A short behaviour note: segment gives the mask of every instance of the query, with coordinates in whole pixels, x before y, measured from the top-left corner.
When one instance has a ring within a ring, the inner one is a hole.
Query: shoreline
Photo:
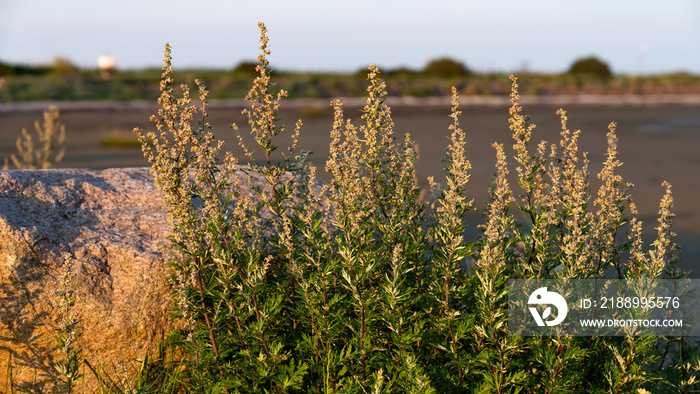
[[[700,94],[627,95],[601,95],[581,94],[579,95],[522,95],[520,102],[522,106],[605,106],[620,107],[659,106],[673,105],[680,106],[700,106]],[[151,110],[158,107],[157,102],[150,100],[108,100],[102,101],[86,100],[84,101],[24,101],[9,103],[0,103],[0,113],[41,112],[54,105],[61,111],[88,111]],[[425,109],[451,107],[451,96],[417,97],[405,96],[401,97],[391,96],[385,101],[390,107],[399,109],[408,108],[421,108]],[[487,107],[507,107],[511,105],[509,96],[482,96],[466,95],[460,97],[460,106]],[[282,101],[280,108],[330,107],[330,102],[336,98],[289,98]],[[242,109],[250,105],[243,99],[211,99],[209,103],[209,109]],[[361,107],[366,103],[363,97],[338,97],[346,107]]]

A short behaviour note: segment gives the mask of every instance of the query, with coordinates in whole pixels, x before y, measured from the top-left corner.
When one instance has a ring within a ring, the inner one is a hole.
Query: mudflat
[[[605,160],[608,124],[614,120],[617,124],[619,158],[624,164],[618,170],[624,181],[635,184],[631,192],[644,222],[645,242],[654,240],[659,200],[663,194],[662,181],[668,180],[673,186],[676,239],[683,249],[682,268],[693,269],[692,277],[700,278],[700,101],[692,98],[681,100],[645,100],[612,102],[576,99],[524,100],[524,111],[537,126],[532,136],[532,150],[540,140],[558,144],[561,125],[556,110],[563,106],[569,119],[569,130],[582,130],[579,146],[581,152],[589,152],[591,179],[594,194],[598,184],[596,176]],[[113,148],[101,146],[109,134],[127,136],[134,127],[154,131],[155,125],[147,119],[158,110],[154,103],[138,102],[57,103],[62,121],[67,127],[67,152],[61,167],[102,169],[116,167],[148,166],[139,148]],[[508,98],[500,98],[472,101],[466,98],[462,107],[461,127],[467,132],[467,154],[473,166],[469,191],[477,207],[482,207],[487,199],[490,179],[495,163],[494,142],[504,143],[507,153],[512,153],[511,133],[508,127]],[[393,100],[392,111],[398,137],[409,132],[419,147],[418,179],[421,186],[427,187],[427,176],[434,176],[438,182],[442,179],[443,158],[448,144],[450,113],[449,100],[443,99]],[[288,130],[278,142],[279,153],[285,152],[295,121],[300,118],[304,121],[300,142],[301,148],[314,151],[312,157],[322,179],[328,180],[324,170],[330,139],[333,112],[328,100],[289,100],[281,105],[281,123],[287,124]],[[32,132],[34,123],[50,103],[27,103],[20,105],[0,105],[0,159],[16,152],[15,142],[23,127]],[[240,100],[212,102],[209,111],[213,132],[242,160],[243,155],[230,124],[237,123],[243,135],[252,143]],[[347,99],[345,116],[359,121],[361,100]],[[517,194],[517,182],[513,178],[511,185]],[[481,219],[474,215],[474,226]]]

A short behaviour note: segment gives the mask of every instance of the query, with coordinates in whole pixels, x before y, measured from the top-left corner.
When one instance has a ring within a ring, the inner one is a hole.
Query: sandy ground
[[[662,181],[667,179],[673,186],[675,205],[677,240],[683,248],[682,267],[694,269],[693,277],[700,277],[700,115],[700,99],[694,96],[660,97],[656,99],[620,98],[616,101],[597,101],[589,97],[566,96],[560,98],[524,99],[525,111],[537,126],[532,141],[558,142],[561,128],[559,117],[554,113],[562,105],[567,110],[570,130],[581,129],[580,150],[589,152],[593,186],[597,188],[596,175],[602,166],[607,143],[606,134],[609,121],[617,122],[620,157],[624,164],[619,170],[624,180],[635,184],[632,194],[645,224],[645,236],[648,242],[653,240],[659,201],[663,193]],[[61,167],[103,168],[141,166],[148,165],[138,148],[122,149],[100,147],[105,135],[115,131],[127,133],[135,126],[150,130],[155,128],[147,119],[157,110],[154,104],[142,102],[108,102],[104,103],[58,103],[68,134],[67,152]],[[468,137],[467,153],[473,166],[470,192],[478,206],[482,207],[487,197],[489,181],[494,168],[495,154],[491,144],[496,141],[505,144],[507,152],[512,152],[512,142],[508,125],[508,99],[501,97],[470,101],[465,99],[461,123]],[[449,133],[449,100],[441,98],[428,100],[401,100],[394,102],[393,113],[398,135],[409,132],[418,144],[420,152],[418,175],[421,185],[425,186],[427,177],[432,175],[441,180],[442,162]],[[291,129],[300,116],[304,121],[301,142],[302,148],[313,150],[314,163],[322,170],[325,166],[332,120],[332,111],[326,100],[298,100],[282,104],[281,119]],[[15,105],[0,105],[0,158],[7,157],[15,151],[14,143],[22,128],[33,129],[33,122],[50,103],[26,103]],[[210,109],[211,123],[216,136],[226,141],[229,148],[242,157],[229,125],[234,121],[246,132],[246,120],[240,113],[241,101],[232,100],[214,103]],[[347,116],[358,117],[358,100],[348,100]],[[278,145],[284,147],[289,139],[282,138]]]

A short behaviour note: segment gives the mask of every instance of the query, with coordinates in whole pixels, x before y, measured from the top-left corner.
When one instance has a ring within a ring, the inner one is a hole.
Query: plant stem
[[[214,329],[207,312],[207,308],[205,300],[204,289],[201,277],[201,267],[197,267],[196,276],[202,310],[206,323],[210,339],[215,355],[215,360],[221,377],[223,382],[225,378],[223,370],[219,364],[219,351],[217,342],[214,333]],[[224,392],[228,394],[228,389],[224,386]]]

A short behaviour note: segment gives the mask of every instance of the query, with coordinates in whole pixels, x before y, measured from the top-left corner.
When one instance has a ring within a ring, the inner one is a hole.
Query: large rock
[[[12,387],[13,392],[52,392],[59,376],[55,368],[64,358],[57,349],[56,337],[60,311],[56,308],[61,274],[65,272],[64,257],[67,253],[73,256],[72,275],[74,309],[79,320],[76,348],[82,349],[81,357],[97,368],[105,370],[109,377],[133,375],[148,350],[153,351],[160,339],[174,327],[170,319],[172,307],[171,293],[167,283],[170,228],[166,219],[165,207],[148,168],[126,168],[99,171],[78,169],[0,171],[0,393]],[[252,189],[261,189],[270,194],[269,184],[261,174],[245,172],[235,172],[240,181],[237,187],[241,195],[253,197]],[[96,387],[95,376],[82,364],[81,371],[84,375],[79,384],[90,392]],[[329,212],[328,200],[323,199],[318,209],[322,212]],[[323,184],[318,179],[314,190],[320,194]],[[270,211],[261,211],[260,216],[269,217]]]
[[[0,171],[0,392],[7,391],[12,383],[14,392],[34,392],[37,387],[51,388],[59,376],[53,367],[61,356],[56,350],[56,299],[57,281],[62,269],[62,255],[67,252],[74,255],[73,274],[75,309],[80,320],[77,346],[83,350],[81,355],[97,367],[101,366],[117,373],[130,370],[171,326],[169,319],[170,297],[166,283],[167,269],[165,262],[169,230],[163,205],[148,168],[130,168],[99,171],[74,169],[64,170]],[[83,385],[94,383],[93,374],[82,365],[81,370],[85,375]]]

